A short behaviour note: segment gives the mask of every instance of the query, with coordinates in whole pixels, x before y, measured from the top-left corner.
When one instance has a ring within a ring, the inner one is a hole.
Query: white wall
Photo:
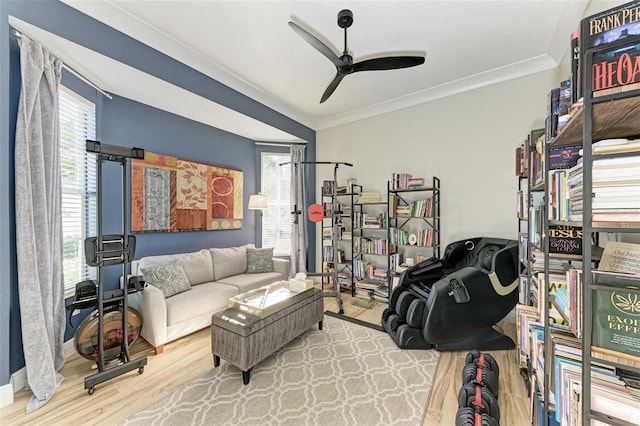
[[[317,161],[344,161],[354,163],[354,168],[340,167],[338,174],[339,184],[344,184],[347,178],[355,177],[365,190],[378,190],[385,194],[388,180],[394,172],[406,172],[429,180],[435,175],[442,180],[442,245],[472,236],[490,236],[517,239],[518,222],[515,217],[517,184],[515,173],[515,148],[523,142],[531,129],[543,127],[547,92],[570,74],[570,34],[566,34],[567,53],[557,68],[547,71],[486,87],[394,112],[332,128],[317,131]],[[618,0],[592,0],[584,13],[588,16],[627,2]],[[333,168],[319,166],[317,170],[317,187],[326,179],[333,179]]]
[[[546,95],[549,89],[558,85],[558,70],[554,69],[375,117],[317,132],[317,161],[344,161],[354,163],[354,168],[343,167],[339,169],[338,180],[341,185],[350,177],[356,177],[365,191],[378,190],[385,195],[387,183],[393,172],[406,172],[429,181],[434,174],[441,179],[441,203],[442,229],[441,240],[444,245],[457,240],[477,236],[491,236],[517,239],[517,221],[515,217],[517,182],[515,175],[515,148],[523,142],[531,129],[544,126]],[[333,179],[333,169],[319,167],[317,171],[318,186],[325,179]]]

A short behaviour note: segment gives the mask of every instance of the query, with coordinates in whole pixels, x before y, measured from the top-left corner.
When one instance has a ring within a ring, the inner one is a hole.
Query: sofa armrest
[[[161,290],[148,284],[143,290],[132,295],[136,300],[137,308],[143,319],[142,331],[141,332],[142,337],[154,347],[164,345],[167,341],[167,309],[164,295]]]
[[[284,281],[289,279],[290,270],[289,259],[273,258],[273,262],[274,270],[275,272],[279,272],[282,276]]]

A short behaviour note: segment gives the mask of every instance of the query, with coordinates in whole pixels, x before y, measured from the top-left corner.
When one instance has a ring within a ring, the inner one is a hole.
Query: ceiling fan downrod
[[[337,22],[339,27],[344,29],[344,48],[343,55],[340,59],[344,60],[350,64],[352,63],[352,57],[348,54],[347,43],[347,30],[353,23],[353,15],[352,11],[347,9],[343,9],[338,13]],[[344,59],[348,57],[348,61]]]

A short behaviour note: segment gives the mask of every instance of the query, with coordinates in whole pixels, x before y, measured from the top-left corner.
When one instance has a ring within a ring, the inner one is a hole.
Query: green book
[[[626,291],[625,288],[640,288],[640,276],[625,274],[594,271],[593,276],[593,283],[618,287],[610,290],[599,290],[593,293],[593,324],[592,345],[606,350],[620,353],[620,356],[640,360],[640,293]]]

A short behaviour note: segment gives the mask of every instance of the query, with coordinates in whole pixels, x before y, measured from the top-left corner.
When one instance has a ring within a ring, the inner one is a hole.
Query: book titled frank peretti
[[[588,48],[610,43],[629,36],[640,34],[640,27],[637,25],[640,20],[640,0],[635,0],[609,9],[585,18],[581,21],[580,38],[581,45],[580,48],[581,53],[585,53]]]

